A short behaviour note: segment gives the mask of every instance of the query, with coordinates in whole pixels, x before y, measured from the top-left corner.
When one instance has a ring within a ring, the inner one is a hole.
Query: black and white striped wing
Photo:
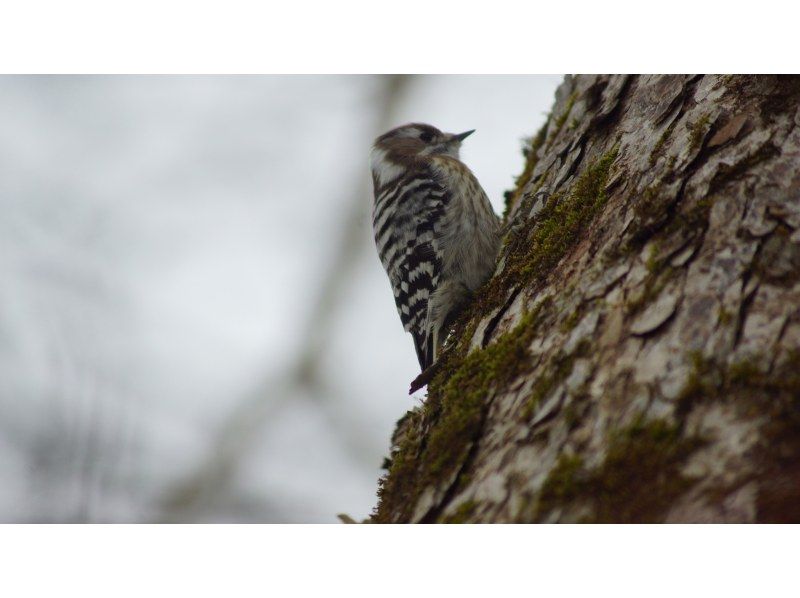
[[[430,328],[427,321],[428,301],[437,285],[441,271],[441,262],[437,248],[436,232],[444,213],[447,197],[447,191],[427,174],[406,178],[397,184],[393,196],[386,195],[384,204],[378,198],[374,215],[375,237],[380,258],[389,276],[399,314],[405,330],[411,332],[420,365],[423,370],[432,365],[434,348]]]

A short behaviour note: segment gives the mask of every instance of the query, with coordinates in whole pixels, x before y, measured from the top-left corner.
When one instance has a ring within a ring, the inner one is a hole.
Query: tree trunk
[[[564,78],[548,123],[526,147],[527,163],[514,191],[507,194],[507,233],[496,272],[457,323],[425,402],[398,422],[373,522],[800,522],[800,78],[765,76],[579,76]]]

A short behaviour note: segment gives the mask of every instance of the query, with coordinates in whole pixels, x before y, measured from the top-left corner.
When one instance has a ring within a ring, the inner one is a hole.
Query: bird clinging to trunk
[[[395,128],[377,138],[372,149],[371,165],[374,188],[373,225],[378,254],[389,277],[398,311],[405,330],[411,333],[419,362],[423,371],[430,367],[437,358],[450,326],[473,292],[491,276],[500,245],[500,221],[494,212],[486,194],[472,172],[459,158],[460,144],[473,131],[457,134],[444,133],[430,125],[414,123]]]

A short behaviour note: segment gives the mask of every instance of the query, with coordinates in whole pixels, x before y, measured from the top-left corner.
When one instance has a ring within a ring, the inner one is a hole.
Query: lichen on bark
[[[515,188],[506,194],[507,233],[495,273],[457,323],[423,405],[410,411],[397,426],[373,522],[471,522],[800,521],[800,382],[800,110],[800,78],[763,76],[579,76],[564,78],[549,120],[525,147],[526,164]]]

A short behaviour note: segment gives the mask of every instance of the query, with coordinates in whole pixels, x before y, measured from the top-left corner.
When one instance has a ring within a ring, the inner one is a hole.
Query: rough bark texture
[[[373,522],[800,522],[800,78],[765,76],[580,76],[565,78],[547,124],[526,148],[527,164],[508,200],[507,234],[496,273],[458,323],[425,403],[399,421]]]

